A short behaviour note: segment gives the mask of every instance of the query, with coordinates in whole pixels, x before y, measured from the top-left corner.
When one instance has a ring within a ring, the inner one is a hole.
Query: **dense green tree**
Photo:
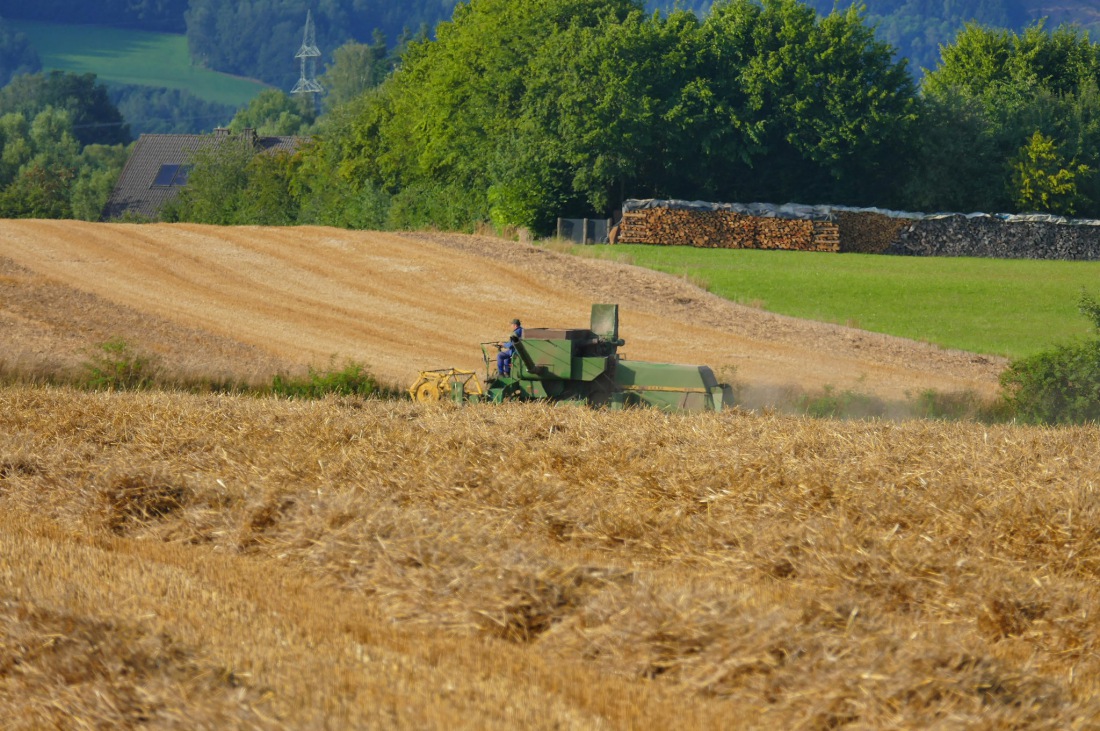
[[[187,184],[176,199],[162,209],[162,218],[169,221],[180,220],[219,225],[232,225],[240,221],[245,199],[245,191],[248,185],[248,168],[256,154],[252,141],[245,136],[233,135],[217,144],[206,145],[194,154]]]
[[[10,184],[0,192],[0,215],[5,218],[27,218],[48,219],[67,218],[71,217],[71,207],[69,203],[70,189],[74,175],[73,168],[61,165],[45,166],[35,163],[23,169]]]
[[[980,103],[958,92],[951,91],[942,95],[924,96],[920,101],[919,124],[914,131],[912,139],[914,150],[904,166],[904,185],[900,207],[917,211],[1007,211],[1010,206],[997,142]]]
[[[77,217],[93,220],[98,219],[126,157],[125,147],[119,145],[113,146],[91,145],[82,149],[73,132],[69,111],[48,107],[29,120],[21,113],[8,113],[0,118],[0,217],[70,218]]]
[[[295,175],[290,180],[291,192],[299,206],[299,222],[305,224],[368,229],[382,229],[388,226],[391,195],[373,180],[353,173],[359,158],[354,151],[363,141],[357,137],[357,126],[361,119],[361,112],[365,107],[374,108],[369,102],[371,92],[319,118],[316,141],[299,153]]]
[[[96,144],[124,144],[130,141],[130,132],[118,109],[112,102],[104,85],[97,83],[95,74],[76,74],[52,71],[46,74],[19,76],[0,91],[0,115],[18,111],[30,120],[46,108],[64,109],[69,113],[74,135],[81,145]]]
[[[1092,172],[1087,166],[1065,161],[1057,151],[1054,140],[1037,131],[1019,153],[1013,166],[1012,187],[1018,209],[1072,215],[1082,198],[1078,191],[1077,180],[1087,176]]]
[[[396,52],[391,52],[379,30],[371,44],[352,42],[345,43],[334,51],[332,63],[328,65],[319,81],[325,90],[324,100],[326,108],[331,109],[347,103],[368,90],[380,85],[398,63]]]
[[[468,227],[479,219],[546,230],[557,213],[609,213],[627,196],[847,203],[923,209],[1003,210],[1036,206],[1017,194],[1043,181],[1066,184],[1064,171],[1074,172],[1072,206],[1089,213],[1100,199],[1095,171],[1100,147],[1100,110],[1096,47],[1075,31],[1034,27],[1021,34],[969,26],[944,53],[944,63],[926,79],[919,99],[905,64],[897,62],[857,9],[820,16],[793,0],[722,0],[703,17],[685,11],[652,16],[634,0],[471,0],[438,28],[436,38],[411,42],[395,72],[383,78],[384,44],[347,46],[329,70],[339,92],[314,129],[319,140],[293,165],[272,173],[264,204],[238,220],[258,220],[270,211],[294,211],[300,221],[335,225]],[[253,126],[264,132],[301,131],[291,98],[271,91],[237,116],[233,127]],[[1047,173],[1034,155],[1025,181],[1020,154],[1038,130],[1065,163]],[[1070,211],[1068,199],[1058,200],[1048,185],[1049,210]],[[246,208],[244,199],[226,195],[217,201]],[[253,186],[246,171],[239,185]]]
[[[841,203],[879,202],[899,189],[890,162],[905,156],[916,113],[913,81],[853,11],[821,18],[793,0],[718,2],[704,21],[687,12],[648,16],[640,3],[628,1],[476,0],[457,9],[452,22],[439,25],[436,40],[412,44],[398,71],[378,89],[362,97],[353,120],[320,146],[339,149],[338,173],[352,186],[367,182],[393,196],[390,225],[419,226],[442,214],[447,221],[488,218],[501,225],[527,225],[543,230],[563,211],[609,213],[625,196],[652,195],[730,199],[786,199],[811,197]]]
[[[718,171],[714,190],[726,192],[725,199],[804,200],[851,204],[880,203],[897,198],[897,159],[904,159],[916,115],[915,88],[903,62],[895,63],[890,48],[877,41],[855,8],[818,19],[810,9],[792,0],[766,0],[759,5],[749,0],[716,3],[705,23],[707,63],[727,72],[714,74],[713,90],[716,118],[727,117],[730,125],[717,125],[720,136],[710,142],[722,151],[717,158],[742,162]]]
[[[290,225],[302,221],[301,207],[302,191],[299,172],[302,162],[301,153],[259,152],[247,135],[232,135],[201,148],[193,157],[188,182],[177,198],[162,210],[162,220],[181,220],[220,225],[248,224],[263,225]]]
[[[297,161],[295,156],[285,152],[255,155],[246,168],[246,182],[242,197],[242,204],[237,212],[236,220],[242,223],[262,225],[288,225],[297,223],[299,216],[299,203],[293,192],[293,183],[296,172]]]
[[[496,216],[544,229],[562,211],[606,213],[621,204],[624,195],[697,195],[697,165],[683,163],[693,157],[698,136],[709,134],[703,90],[701,42],[698,18],[688,13],[674,13],[666,18],[652,17],[633,9],[626,13],[607,13],[594,24],[569,26],[545,41],[530,74],[524,102],[523,128],[530,140],[513,135],[498,156],[504,175],[499,177],[493,190]]]
[[[30,123],[23,115],[16,113],[8,113],[0,117],[0,186],[6,185],[12,181],[20,168],[30,160],[34,153],[29,135]]]
[[[293,97],[279,90],[267,89],[256,96],[249,104],[235,115],[229,128],[237,133],[246,128],[251,128],[261,135],[272,136],[307,135],[316,118],[316,112],[311,98],[307,95]]]
[[[984,27],[970,22],[952,44],[943,47],[940,66],[925,79],[924,88],[928,93],[936,94],[947,88],[955,88],[992,103],[1000,96],[1007,97],[1010,103],[1021,103],[1028,91],[1041,88],[1057,94],[1073,93],[1089,79],[1095,80],[1100,69],[1100,56],[1094,43],[1078,29],[1063,26],[1051,31],[1041,23],[1029,26],[1021,33]]]
[[[43,168],[73,165],[81,150],[81,146],[75,135],[70,114],[67,110],[48,107],[35,116],[29,128],[29,138],[34,154],[30,160]]]
[[[959,35],[955,43],[943,48],[943,63],[923,80],[925,102],[932,108],[964,107],[969,115],[965,139],[970,148],[968,157],[958,157],[959,165],[922,169],[911,187],[928,191],[945,179],[970,181],[972,194],[960,198],[944,197],[937,200],[939,208],[958,209],[964,207],[989,211],[1012,211],[1030,207],[1017,195],[1020,187],[1012,182],[1020,150],[1029,144],[1036,132],[1052,141],[1060,156],[1092,170],[1100,169],[1100,46],[1075,29],[1063,27],[1050,31],[1038,23],[1020,34],[970,25]],[[1100,216],[1100,186],[1094,175],[1074,180],[1079,196],[1074,207],[1078,214]],[[930,117],[926,130],[951,116]],[[944,141],[946,133],[925,132]],[[972,199],[973,191],[982,193],[978,200]],[[926,146],[929,155],[939,154]]]
[[[647,177],[656,182],[668,181],[680,195],[728,200],[814,200],[851,204],[888,201],[898,187],[893,161],[904,156],[916,113],[914,88],[903,64],[894,63],[889,48],[876,41],[855,10],[818,18],[806,7],[794,1],[767,0],[761,4],[743,0],[716,3],[695,36],[678,30],[679,42],[657,57],[659,67],[685,70],[667,77],[657,97],[666,108],[660,113],[664,170],[652,170]],[[696,64],[676,59],[677,52]],[[664,26],[676,27],[675,15]],[[656,70],[646,69],[644,76],[653,77]]]
[[[399,70],[378,90],[367,95],[354,123],[344,127],[343,136],[326,144],[340,147],[339,171],[353,186],[366,182],[395,196],[390,214],[393,225],[416,226],[439,216],[463,226],[489,215],[489,191],[507,197],[494,177],[517,165],[535,171],[534,165],[554,165],[554,161],[530,158],[547,139],[523,117],[529,82],[554,51],[547,47],[548,39],[567,28],[597,25],[605,17],[623,18],[641,6],[628,0],[581,1],[524,0],[520,2],[478,0],[457,9],[453,21],[437,27],[437,40],[412,43]]]
[[[95,221],[100,220],[108,200],[129,155],[128,149],[121,145],[88,145],[81,152],[76,168],[76,176],[73,182],[70,194],[71,217],[82,220]]]

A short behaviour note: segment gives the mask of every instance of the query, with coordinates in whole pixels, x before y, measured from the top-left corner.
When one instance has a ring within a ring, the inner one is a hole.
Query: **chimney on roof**
[[[213,134],[216,139],[224,139],[228,138],[230,134],[230,130],[226,127],[218,127],[214,129]]]

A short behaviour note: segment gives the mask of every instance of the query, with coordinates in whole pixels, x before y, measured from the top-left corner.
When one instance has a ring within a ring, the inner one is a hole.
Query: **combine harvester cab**
[[[544,400],[618,409],[628,406],[646,406],[671,411],[718,411],[733,404],[732,390],[728,385],[719,383],[709,367],[622,360],[617,352],[625,343],[618,335],[618,305],[596,304],[592,308],[590,329],[527,328],[522,339],[515,341],[509,375],[492,372],[496,350],[502,343],[482,343],[486,372],[485,389],[466,371],[447,369],[422,372],[419,379],[409,391],[414,400],[427,402],[449,398],[456,401],[475,401]]]

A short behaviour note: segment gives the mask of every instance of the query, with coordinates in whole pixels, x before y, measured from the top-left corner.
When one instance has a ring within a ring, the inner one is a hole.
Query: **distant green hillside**
[[[9,21],[10,25],[26,34],[41,58],[43,68],[82,73],[94,73],[103,83],[186,90],[203,100],[240,107],[246,104],[267,86],[262,83],[230,76],[194,66],[189,59],[186,36],[172,34],[125,30],[95,26]]]
[[[322,52],[321,68],[331,61],[333,52],[349,39],[370,44],[379,32],[391,49],[421,31],[429,33],[440,21],[450,19],[459,0],[327,0],[323,4],[273,0],[254,0],[235,2],[224,0],[55,0],[0,0],[0,16],[13,22],[38,21],[97,24],[116,28],[181,31],[186,29],[190,53],[210,68],[262,79],[289,89],[300,71],[292,55],[301,43],[307,8],[312,10],[318,46]],[[1040,18],[1049,18],[1049,27],[1071,22],[1096,33],[1100,28],[1100,7],[1095,0],[800,0],[824,15],[856,4],[864,7],[866,17],[880,39],[891,44],[900,56],[907,57],[916,76],[939,65],[939,46],[951,43],[967,21],[1019,31]],[[706,15],[715,0],[642,0],[646,10],[667,12],[676,7]],[[42,38],[42,45],[56,45],[61,39]]]

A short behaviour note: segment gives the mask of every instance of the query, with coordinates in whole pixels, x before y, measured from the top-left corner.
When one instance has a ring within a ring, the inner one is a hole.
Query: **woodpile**
[[[834,223],[799,219],[752,216],[725,210],[704,210],[655,207],[646,209],[624,212],[616,242],[708,248],[825,251],[835,252],[840,250],[840,231]]]
[[[628,201],[618,231],[617,242],[710,248],[789,250],[925,256],[951,256],[1077,260],[1100,260],[1100,221],[1075,220],[1045,215],[938,214],[934,215],[831,206],[744,204],[716,204],[687,201]]]
[[[1009,221],[993,216],[969,216],[956,215],[920,219],[901,232],[898,239],[885,253],[903,255],[1068,260],[1100,260],[1100,226],[1039,221]]]
[[[842,234],[837,224],[831,222],[819,221],[812,221],[813,227],[812,234],[816,251],[841,251],[841,246]]]
[[[744,244],[753,240],[754,226],[750,218],[728,211],[707,211],[665,208],[651,208],[638,211],[624,213],[618,237],[619,243],[640,243],[656,245],[689,246],[704,248],[746,248]]]
[[[837,225],[839,229],[840,245],[839,250],[843,252],[880,254],[885,252],[897,241],[901,230],[913,223],[914,219],[894,217],[879,213],[859,211],[839,211],[835,215]]]

